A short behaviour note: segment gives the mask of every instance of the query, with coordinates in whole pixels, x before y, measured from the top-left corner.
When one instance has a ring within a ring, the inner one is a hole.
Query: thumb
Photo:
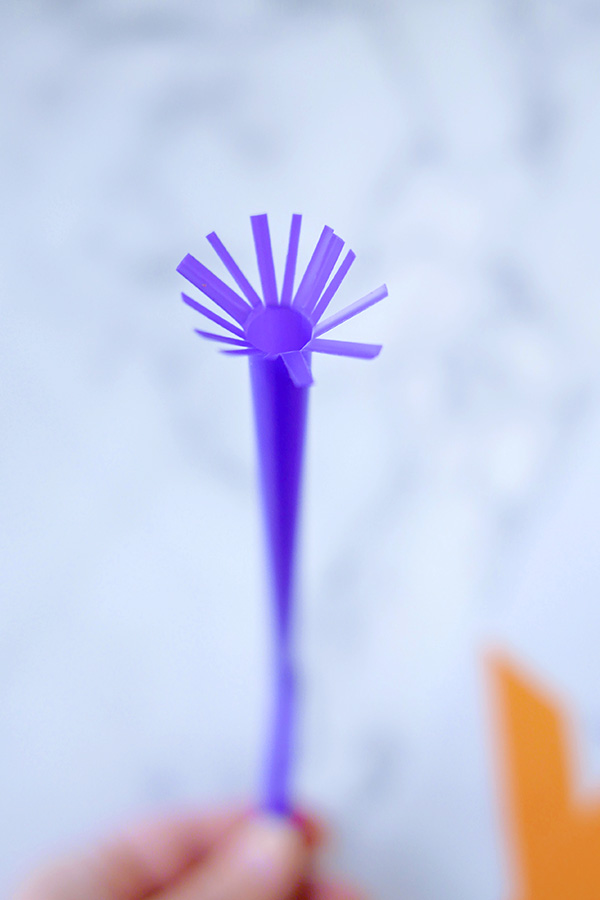
[[[309,860],[309,851],[300,831],[284,818],[275,816],[263,815],[243,824],[207,859],[191,870],[174,886],[157,896],[156,900],[288,900],[299,887]]]

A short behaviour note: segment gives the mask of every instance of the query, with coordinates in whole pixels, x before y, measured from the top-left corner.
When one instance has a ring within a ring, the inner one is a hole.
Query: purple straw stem
[[[210,320],[226,329],[239,337],[244,338],[244,332],[236,326],[221,317],[194,300],[184,293],[182,293],[181,296],[183,301],[189,306],[202,314]]]
[[[283,283],[280,302],[282,306],[287,306],[291,305],[293,292],[293,287],[296,267],[302,216],[295,213],[292,217]]]
[[[319,323],[314,329],[314,336],[317,337],[336,327],[338,325],[361,313],[363,311],[388,296],[387,286],[383,285],[362,298],[325,320]]]
[[[251,216],[251,222],[259,271],[264,299],[266,306],[278,306],[278,298],[273,257],[267,215]]]
[[[319,321],[339,288],[356,257],[353,251],[349,250],[310,316],[311,322],[314,324]]]
[[[266,535],[271,594],[274,619],[274,649],[275,691],[272,730],[268,749],[266,779],[263,802],[265,808],[273,813],[286,814],[291,811],[290,782],[295,714],[295,678],[291,637],[295,593],[298,521],[308,402],[308,387],[295,387],[281,358],[273,360],[257,355],[250,358],[250,370],[254,407],[262,501]]]
[[[214,231],[207,236],[207,239],[244,295],[253,307],[259,306],[262,302],[260,297],[226,248],[218,237]]]
[[[249,306],[227,285],[223,282],[201,263],[192,256],[188,254],[177,267],[177,271],[193,284],[234,319],[239,323],[243,325],[250,311]]]
[[[306,349],[317,352],[328,354],[367,359],[374,358],[379,355],[382,345],[353,342],[330,340],[315,338],[309,342]]]

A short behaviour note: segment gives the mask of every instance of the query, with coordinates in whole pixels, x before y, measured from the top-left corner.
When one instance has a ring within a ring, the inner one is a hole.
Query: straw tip
[[[186,255],[177,266],[176,271],[180,274],[185,274],[186,270],[189,268],[190,264],[196,262],[195,258],[190,254],[186,254]]]

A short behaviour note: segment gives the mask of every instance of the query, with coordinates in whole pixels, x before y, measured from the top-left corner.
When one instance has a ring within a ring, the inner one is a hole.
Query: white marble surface
[[[1,371],[0,883],[4,889],[31,860],[151,809],[254,794],[265,714],[267,614],[263,604],[248,382],[244,361],[223,358],[193,337],[194,316],[178,302],[177,262],[187,251],[211,260],[203,235],[215,228],[241,262],[252,263],[248,214],[268,211],[281,248],[291,212],[305,213],[305,253],[324,222],[333,225],[359,255],[339,302],[353,300],[385,279],[391,298],[345,329],[348,336],[385,341],[381,359],[367,364],[316,358],[306,496],[304,591],[299,633],[305,698],[297,792],[336,823],[340,836],[327,861],[362,881],[381,900],[507,900],[510,892],[483,721],[478,651],[484,633],[515,647],[567,685],[590,721],[589,758],[593,762],[600,703],[589,688],[600,675],[591,650],[574,666],[573,648],[590,632],[596,575],[581,588],[577,617],[569,619],[564,593],[554,592],[546,631],[537,629],[548,570],[562,554],[561,529],[581,524],[577,504],[545,546],[555,548],[519,593],[509,588],[569,473],[579,468],[576,437],[598,408],[600,171],[600,5],[596,0],[421,0],[157,2],[5,0],[0,10]],[[595,511],[585,478],[578,495],[593,524]],[[569,642],[555,640],[572,621]]]

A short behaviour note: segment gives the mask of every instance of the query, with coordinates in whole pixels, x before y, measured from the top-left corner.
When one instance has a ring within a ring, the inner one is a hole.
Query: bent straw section
[[[283,306],[288,306],[292,303],[293,288],[296,268],[302,217],[298,214],[293,214],[291,224],[283,283],[281,294],[280,303]]]
[[[310,319],[313,324],[319,321],[342,283],[356,257],[355,253],[350,249],[316,305],[310,317]]]
[[[250,311],[250,307],[227,285],[223,282],[194,257],[188,254],[177,267],[177,271],[212,300],[240,324],[244,323]]]
[[[290,351],[282,354],[282,358],[292,380],[297,387],[307,387],[313,383],[312,373],[309,365],[302,351]]]
[[[313,333],[315,338],[323,334],[359,314],[366,309],[388,296],[387,286],[383,285],[327,319],[319,323],[314,329]]]
[[[244,338],[244,332],[236,326],[229,322],[191,298],[182,291],[181,295],[183,302],[189,306],[202,314],[207,318],[215,323],[228,330],[239,337]]]
[[[323,290],[328,281],[340,255],[345,242],[338,236],[334,234],[330,241],[321,266],[311,288],[310,296],[305,303],[302,310],[305,315],[309,316],[316,305]]]
[[[316,246],[292,302],[292,306],[300,310],[302,309],[305,302],[309,299],[310,293],[314,280],[317,275],[330,241],[334,234],[333,229],[326,225],[322,231]]]
[[[228,336],[212,333],[197,329],[193,330],[200,336],[206,339],[249,348],[251,346],[247,341],[229,337]]]
[[[306,349],[317,352],[328,354],[367,359],[375,358],[381,351],[382,345],[343,341],[322,339],[317,338],[309,342]]]
[[[236,283],[253,307],[260,306],[262,302],[260,297],[231,255],[214,231],[207,235],[207,239],[221,260]]]
[[[278,306],[278,298],[274,265],[267,214],[251,216],[251,222],[259,271],[264,299],[266,306]]]
[[[242,356],[257,355],[261,352],[255,348],[251,347],[247,349],[226,350],[222,350],[219,352],[225,355],[238,356]]]

